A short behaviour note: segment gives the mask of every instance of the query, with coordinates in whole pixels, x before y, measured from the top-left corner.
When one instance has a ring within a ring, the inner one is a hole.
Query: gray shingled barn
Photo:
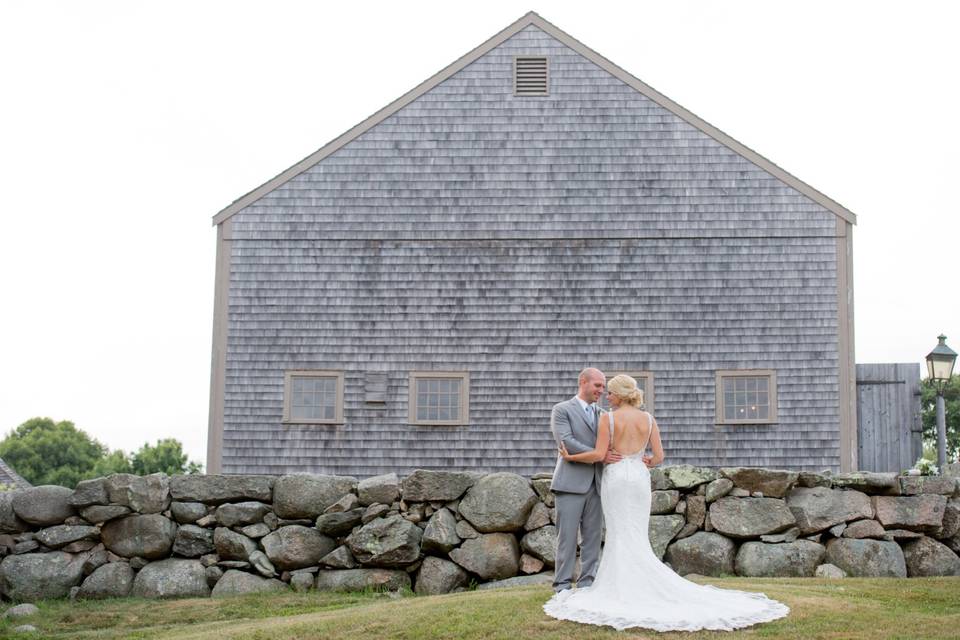
[[[532,12],[393,103],[216,215],[218,242],[208,472],[277,474],[304,471],[365,476],[423,468],[506,470],[529,474],[552,469],[556,454],[549,430],[550,407],[575,393],[577,371],[587,365],[638,375],[661,426],[669,463],[847,470],[857,467],[851,240],[854,214],[686,110]]]

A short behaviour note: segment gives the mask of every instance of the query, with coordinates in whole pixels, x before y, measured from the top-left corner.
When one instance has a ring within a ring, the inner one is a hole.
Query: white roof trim
[[[668,98],[533,12],[529,13],[399,98],[294,165],[232,203],[213,217],[213,225],[220,224],[234,214],[308,169],[456,73],[528,26],[534,25],[604,69],[648,98],[750,161],[851,224],[856,224],[856,216],[846,208]]]

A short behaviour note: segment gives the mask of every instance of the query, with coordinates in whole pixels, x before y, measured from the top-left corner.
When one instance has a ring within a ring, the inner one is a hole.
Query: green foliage
[[[52,484],[73,487],[81,480],[89,477],[96,464],[108,451],[105,447],[69,421],[54,422],[51,418],[32,418],[19,426],[0,442],[0,457],[24,478],[34,485]]]
[[[111,451],[69,421],[55,422],[49,418],[32,418],[15,429],[0,442],[0,457],[20,475],[34,485],[54,484],[72,488],[81,480],[105,476],[117,473],[132,473],[144,475],[161,471],[169,475],[202,472],[202,465],[188,460],[179,441],[172,438],[160,440],[153,446],[146,444],[131,457],[121,450]]]
[[[132,456],[131,465],[132,473],[143,475],[160,472],[170,475],[199,473],[202,469],[201,465],[196,462],[188,462],[188,456],[182,450],[182,445],[178,440],[171,438],[156,441],[156,445],[152,446],[146,443]]]
[[[948,461],[956,461],[960,455],[960,375],[953,375],[944,388],[944,395],[946,414],[947,456]],[[923,434],[924,442],[933,442],[933,451],[935,456],[937,435],[936,422],[936,388],[928,377],[921,382],[921,401]]]
[[[103,477],[117,473],[133,473],[131,463],[127,454],[121,450],[115,450],[102,457],[95,465],[90,477]]]

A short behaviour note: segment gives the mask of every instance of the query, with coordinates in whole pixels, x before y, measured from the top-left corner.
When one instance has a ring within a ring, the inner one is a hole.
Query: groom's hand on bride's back
[[[606,455],[603,460],[604,464],[610,464],[618,462],[623,458],[619,453],[612,449],[608,449]]]

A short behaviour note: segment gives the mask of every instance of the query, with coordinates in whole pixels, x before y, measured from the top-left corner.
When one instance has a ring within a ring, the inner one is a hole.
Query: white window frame
[[[627,375],[634,378],[639,384],[641,380],[645,381],[644,388],[644,399],[643,406],[645,411],[655,415],[655,386],[654,375],[652,371],[612,371],[609,373],[605,373],[607,382],[617,375]],[[608,406],[610,401],[607,401]]]
[[[409,377],[408,423],[412,425],[462,426],[469,424],[469,373],[465,371],[411,371]],[[417,380],[422,379],[431,379],[457,379],[461,381],[460,388],[460,417],[455,420],[417,420]]]
[[[716,370],[716,397],[715,401],[716,411],[716,425],[767,424],[774,424],[778,422],[777,371],[772,369],[749,369],[745,370]],[[723,386],[724,379],[737,377],[768,377],[769,413],[767,419],[725,419],[725,404]]]
[[[343,415],[344,403],[344,372],[340,370],[286,370],[284,377],[284,391],[283,414],[282,423],[287,424],[341,424],[345,421]],[[291,409],[293,393],[293,379],[295,378],[305,377],[332,378],[336,380],[335,403],[334,419],[315,419],[291,418]]]

